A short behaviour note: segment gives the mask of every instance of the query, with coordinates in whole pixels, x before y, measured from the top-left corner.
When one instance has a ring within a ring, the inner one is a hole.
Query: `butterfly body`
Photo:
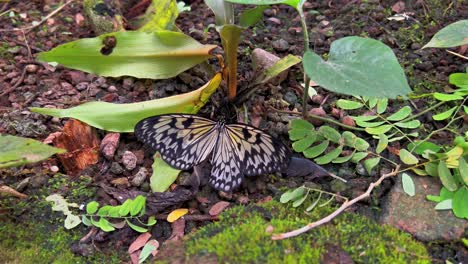
[[[163,160],[177,169],[186,170],[209,159],[212,167],[209,183],[217,190],[230,191],[240,185],[244,176],[249,176],[276,172],[285,169],[289,162],[290,158],[289,150],[279,141],[275,139],[265,132],[251,126],[243,124],[226,124],[224,120],[216,121],[194,115],[182,114],[166,114],[143,119],[135,126],[135,134],[138,139],[160,153]]]

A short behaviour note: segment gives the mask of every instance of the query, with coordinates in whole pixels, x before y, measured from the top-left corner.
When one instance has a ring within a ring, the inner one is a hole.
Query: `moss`
[[[279,233],[299,228],[332,212],[333,208],[316,208],[311,215],[305,215],[304,208],[294,209],[276,202],[272,202],[260,207],[254,206],[236,207],[223,213],[219,222],[206,226],[188,238],[186,245],[187,253],[190,258],[208,255],[216,255],[220,262],[246,263],[318,263],[329,245],[339,245],[357,263],[429,263],[430,259],[424,246],[413,239],[409,235],[389,226],[383,226],[360,215],[345,213],[334,219],[332,223],[321,226],[294,238],[276,241],[271,240],[271,235],[265,231],[268,226],[274,227],[274,233]]]
[[[85,200],[89,200],[95,193],[95,189],[87,186],[91,183],[89,177],[81,177],[73,181],[66,175],[57,174],[50,178],[43,188],[34,190],[28,193],[28,198],[20,200],[11,197],[0,199],[0,208],[8,212],[8,214],[0,214],[0,263],[7,263],[121,263],[120,258],[111,246],[103,249],[107,254],[101,251],[94,251],[90,257],[75,256],[70,249],[71,245],[77,242],[87,231],[86,227],[80,226],[72,230],[67,230],[63,227],[65,217],[61,212],[52,212],[50,203],[45,201],[45,197],[54,192],[66,193],[65,197],[68,201],[80,203]]]

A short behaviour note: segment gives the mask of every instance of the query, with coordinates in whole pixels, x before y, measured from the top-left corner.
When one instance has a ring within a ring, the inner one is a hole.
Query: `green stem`
[[[309,37],[305,16],[303,11],[302,8],[298,8],[297,10],[299,14],[301,22],[301,24],[303,32],[304,44],[304,53],[309,50]],[[308,91],[310,80],[310,79],[307,75],[304,68],[304,62],[303,65],[304,84],[303,99],[303,109],[302,114],[305,119],[307,115],[307,105],[309,94],[308,96]]]
[[[401,122],[406,122],[416,118],[420,116],[425,114],[425,113],[429,112],[438,107],[444,104],[446,102],[441,101],[434,105],[433,105],[426,109],[422,111],[417,114],[410,116],[400,121]]]

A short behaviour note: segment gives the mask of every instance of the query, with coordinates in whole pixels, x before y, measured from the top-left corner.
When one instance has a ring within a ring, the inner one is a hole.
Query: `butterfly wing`
[[[151,117],[144,119],[135,126],[135,134],[138,139],[151,147],[160,153],[163,160],[177,169],[186,170],[206,160],[214,148],[219,133],[216,127],[216,122],[199,116],[184,114],[168,114]]]
[[[218,141],[215,147],[211,162],[212,166],[211,176],[209,182],[213,187],[219,190],[228,191],[232,190],[241,184],[244,175],[256,175],[275,172],[283,170],[288,164],[290,159],[289,151],[283,144],[266,133],[256,128],[247,125],[239,124],[228,124],[220,132]]]

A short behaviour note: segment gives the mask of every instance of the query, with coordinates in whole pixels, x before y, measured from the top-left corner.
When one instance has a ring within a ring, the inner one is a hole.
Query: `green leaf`
[[[301,58],[300,57],[290,54],[285,57],[279,60],[269,67],[261,74],[260,73],[259,77],[253,82],[257,84],[262,84],[266,83],[280,74],[291,67],[301,62]]]
[[[335,143],[339,143],[341,136],[339,132],[335,129],[329,126],[324,125],[319,128],[319,132],[327,139]]]
[[[464,158],[462,156],[459,160],[459,165],[458,169],[460,173],[462,179],[465,185],[468,186],[468,164]]]
[[[357,123],[359,121],[362,122],[373,120],[377,118],[377,116],[351,116]]]
[[[155,216],[150,216],[148,219],[148,221],[146,225],[148,226],[152,226],[156,224],[157,223],[157,219],[156,221]]]
[[[109,216],[109,213],[110,211],[113,207],[114,206],[106,205],[102,207],[97,211],[96,215],[101,216]]]
[[[452,116],[452,115],[455,111],[457,107],[455,106],[448,110],[438,114],[432,116],[434,120],[439,121],[447,119]]]
[[[215,15],[216,23],[216,25],[220,26],[221,25],[230,24],[234,23],[234,9],[232,4],[226,1],[214,0],[205,0],[204,3],[212,10]]]
[[[419,120],[411,120],[413,121],[403,122],[398,122],[393,125],[395,125],[402,128],[406,128],[413,129],[418,128],[421,124]]]
[[[336,103],[337,106],[342,109],[347,110],[351,110],[358,109],[364,106],[363,105],[363,104],[359,102],[348,100],[343,99],[339,99]]]
[[[122,217],[127,216],[130,212],[131,207],[132,203],[132,199],[127,199],[121,206],[119,211],[119,215]]]
[[[437,202],[437,203],[442,201],[441,197],[440,196],[428,195],[427,194],[426,199],[433,202]]]
[[[66,152],[64,149],[55,148],[32,139],[0,134],[0,168],[5,168],[15,166],[20,166],[25,164],[37,162],[46,159],[54,154],[58,154]]]
[[[315,159],[314,161],[319,165],[327,164],[338,157],[341,153],[343,149],[343,145],[342,147],[341,145],[335,149],[331,151],[325,155]]]
[[[446,199],[448,200],[444,200],[440,202],[436,205],[434,209],[437,210],[448,210],[452,209],[452,199]]]
[[[383,99],[379,99],[377,103],[377,109],[376,109],[378,114],[381,114],[385,112],[387,108],[388,104],[388,99],[386,98],[381,98]]]
[[[414,152],[417,154],[421,155],[427,150],[429,150],[435,153],[439,152],[441,148],[441,147],[431,142],[425,141],[424,142],[418,141],[413,142],[409,144],[407,148],[410,152]]]
[[[404,164],[408,165],[412,165],[417,164],[419,160],[418,161],[417,157],[410,153],[408,150],[404,149],[400,149],[399,154],[400,159]]]
[[[68,214],[64,222],[64,227],[67,229],[71,229],[77,226],[81,223],[81,220],[79,216],[71,214]]]
[[[468,219],[468,208],[467,204],[468,200],[468,189],[467,187],[463,187],[458,190],[455,193],[453,197],[452,203],[452,207],[454,214],[456,217]]]
[[[431,176],[436,177],[438,177],[439,176],[438,171],[438,164],[434,162],[429,162],[431,163],[426,163],[424,166],[425,171]]]
[[[388,117],[387,116],[387,120],[392,121],[399,121],[404,119],[410,115],[412,111],[410,106],[405,106],[393,114]]]
[[[289,191],[283,194],[280,200],[282,203],[286,203],[290,201],[296,201],[302,199],[302,197],[306,194],[306,190],[304,186],[301,186],[292,191]]]
[[[366,159],[363,164],[365,168],[369,175],[370,174],[371,174],[372,169],[380,162],[380,158],[369,158],[371,159]]]
[[[387,148],[388,144],[388,137],[384,134],[380,134],[379,136],[379,140],[376,149],[376,153],[380,153]]]
[[[463,45],[468,44],[468,20],[460,20],[445,27],[435,34],[429,42],[423,48],[433,47],[438,48],[446,48],[459,46]]]
[[[295,140],[301,139],[314,133],[315,133],[314,126],[310,123],[309,122],[302,119],[296,119],[291,121],[290,126],[289,134],[290,140],[296,141]]]
[[[337,164],[339,164],[344,163],[348,161],[353,157],[354,153],[353,151],[353,153],[347,156],[340,157],[336,158],[333,160],[332,159],[332,163]]]
[[[463,98],[464,97],[455,94],[451,94],[437,93],[437,92],[433,94],[434,98],[435,98],[441,101],[445,101],[462,100]]]
[[[453,73],[449,75],[449,83],[455,85],[459,87],[467,87],[468,85],[468,73]]]
[[[317,134],[315,133],[310,133],[308,136],[297,141],[292,144],[293,149],[297,152],[302,152],[312,145],[316,140],[317,138]]]
[[[143,227],[138,226],[132,223],[127,219],[126,222],[129,226],[131,228],[136,231],[140,233],[144,233],[148,231],[149,230]]]
[[[373,127],[369,127],[365,128],[365,131],[370,134],[376,135],[383,134],[389,131],[392,127],[392,125],[381,125],[383,126]]]
[[[448,190],[444,187],[442,187],[440,191],[440,197],[443,199],[441,200],[452,199],[454,195],[454,192]]]
[[[415,187],[414,183],[412,179],[408,174],[404,173],[402,175],[402,184],[404,192],[410,196],[414,196],[415,194]]]
[[[420,176],[426,176],[429,174],[424,170],[416,168],[411,168],[411,170],[415,173]]]
[[[297,199],[293,202],[293,207],[296,207],[294,208],[298,207],[303,204],[303,203],[306,199],[308,195],[308,192],[306,192],[301,198]]]
[[[155,244],[158,245],[158,242],[155,240],[152,241],[154,242],[148,241],[145,245],[142,250],[139,256],[139,264],[144,262],[152,253],[152,252],[156,250],[157,248],[155,245]]]
[[[141,24],[144,24],[137,30],[149,33],[155,32],[159,30],[174,30],[175,27],[174,24],[179,14],[178,5],[176,1],[172,0],[152,0],[151,5],[147,9],[144,16],[143,20]]]
[[[88,226],[88,227],[93,225],[89,219],[84,215],[83,214],[81,220],[84,225]]]
[[[314,158],[318,156],[324,152],[327,148],[330,142],[327,140],[326,140],[321,143],[304,151],[303,153],[306,158]]]
[[[367,128],[368,127],[375,127],[380,126],[386,122],[384,121],[369,122],[363,121],[356,121],[356,124],[361,127]]]
[[[305,70],[308,76],[318,84],[328,90],[339,93],[373,97],[382,97],[395,98],[400,95],[406,96],[411,90],[406,79],[404,72],[400,65],[391,48],[376,40],[353,36],[339,39],[332,43],[329,54],[328,61],[324,61],[320,56],[309,50],[305,52],[303,62]],[[376,87],[381,87],[381,89],[376,89]]]
[[[159,153],[154,154],[154,161],[152,166],[153,172],[150,181],[151,190],[154,192],[163,192],[167,190],[170,186],[177,178],[181,170],[175,169],[169,165],[161,158]]]
[[[91,215],[97,212],[99,205],[99,203],[95,201],[91,201],[93,202],[89,202],[86,206],[86,210],[87,214],[90,214]]]
[[[117,218],[115,217],[119,217],[121,216],[120,214],[120,210],[121,206],[120,205],[118,206],[111,206],[111,207],[108,212],[108,216],[110,217]]]
[[[455,181],[453,176],[450,171],[447,167],[446,163],[444,161],[440,161],[438,167],[438,174],[442,183],[447,190],[452,191],[452,192],[456,190],[457,190],[458,187]]]
[[[123,104],[116,104],[104,102],[90,102],[74,107],[67,109],[37,108],[29,108],[33,112],[64,118],[65,117],[75,118],[97,128],[109,131],[118,132],[133,132],[136,124],[141,120],[148,117],[161,114],[176,113],[196,113],[208,100],[212,93],[216,91],[221,81],[221,74],[217,73],[210,81],[202,87],[194,91],[187,93],[155,100],[135,103]]]
[[[257,7],[249,9],[246,10],[241,13],[239,17],[239,25],[243,27],[249,27],[254,25],[258,22],[263,18],[263,11],[269,7],[267,6],[257,6]]]
[[[297,9],[302,9],[302,6],[305,1],[303,0],[225,0],[228,2],[242,4],[261,5],[267,5],[282,4],[286,4],[291,6]]]
[[[379,98],[373,97],[371,99],[370,97],[368,102],[369,108],[374,108],[377,104],[379,100]]]
[[[355,153],[351,159],[351,162],[356,163],[357,163],[368,156],[368,153],[366,152],[358,152],[356,153]]]
[[[130,209],[130,214],[131,216],[135,216],[139,214],[145,207],[146,203],[146,199],[144,196],[140,195],[138,195],[134,200],[132,204],[133,205]]]
[[[108,220],[102,217],[101,217],[98,223],[98,227],[105,232],[110,232],[115,230],[115,228],[110,224]]]
[[[281,195],[280,200],[281,203],[286,203],[292,200],[292,198],[293,190],[289,190],[287,191]]]
[[[134,76],[138,78],[165,79],[173,77],[186,70],[212,57],[209,53],[217,46],[213,45],[203,45],[190,37],[182,33],[169,31],[158,31],[153,33],[149,33],[136,31],[125,31],[105,34],[94,38],[86,38],[70,42],[59,46],[47,52],[41,52],[37,59],[44,62],[55,62],[70,68],[79,70],[107,77]],[[110,54],[104,55],[101,53],[105,40],[110,38],[115,38],[115,47],[111,49]]]

